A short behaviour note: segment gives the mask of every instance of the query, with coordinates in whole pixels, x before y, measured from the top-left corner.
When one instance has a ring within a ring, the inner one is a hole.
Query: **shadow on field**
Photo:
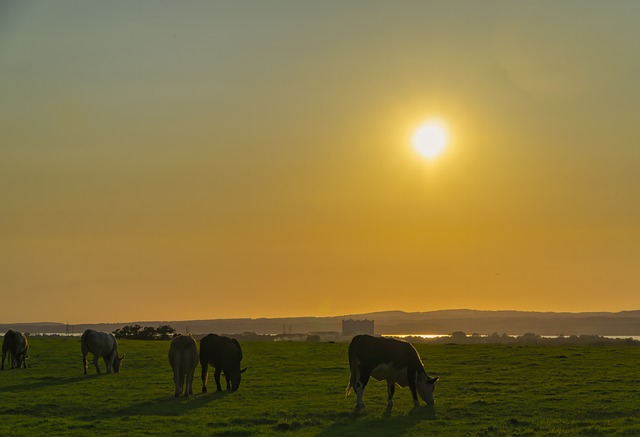
[[[164,397],[132,405],[112,413],[115,416],[146,415],[177,416],[189,411],[200,408],[212,402],[223,398],[231,393],[227,391],[210,394],[203,394],[193,395],[189,397]]]
[[[87,380],[99,377],[101,375],[81,375],[81,376],[62,378],[50,376],[45,376],[39,377],[32,381],[17,385],[5,387],[2,391],[21,391],[37,389],[74,383],[84,380]]]
[[[402,435],[423,420],[436,420],[436,411],[434,407],[423,407],[412,408],[406,415],[398,416],[392,415],[392,408],[387,408],[382,416],[369,419],[366,410],[355,410],[344,418],[336,421],[333,425],[321,431],[317,436],[359,435],[376,436]]]

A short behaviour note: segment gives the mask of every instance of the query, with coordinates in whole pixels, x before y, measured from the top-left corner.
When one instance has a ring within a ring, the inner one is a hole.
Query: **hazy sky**
[[[638,1],[270,1],[14,1],[0,2],[0,294],[0,322],[38,321],[89,322],[346,314],[389,309],[420,311],[455,308],[555,311],[615,311],[640,308],[640,6]],[[450,140],[444,153],[429,162],[412,149],[411,135],[421,122],[435,116],[447,124]]]

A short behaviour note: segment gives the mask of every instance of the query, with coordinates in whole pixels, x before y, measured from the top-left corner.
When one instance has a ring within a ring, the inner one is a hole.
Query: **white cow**
[[[87,357],[90,351],[94,356],[93,362],[98,374],[101,373],[98,363],[100,357],[103,358],[107,368],[107,373],[118,373],[120,370],[121,362],[125,356],[119,357],[118,352],[118,344],[113,334],[95,331],[88,328],[83,334],[81,338],[81,346],[83,359],[84,373],[86,375],[88,366]]]

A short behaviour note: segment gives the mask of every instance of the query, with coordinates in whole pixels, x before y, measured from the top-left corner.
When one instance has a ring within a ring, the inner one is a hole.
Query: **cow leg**
[[[16,363],[16,367],[19,369],[22,368],[26,368],[26,363],[25,354],[23,353],[21,353],[17,355]]]
[[[112,362],[111,357],[103,357],[104,362],[107,369],[107,374],[113,373],[112,372]]]
[[[184,371],[181,367],[178,372],[178,380],[179,388],[178,386],[179,393],[178,395],[182,393],[185,386],[185,373]],[[188,396],[188,390],[185,390],[185,396]]]
[[[4,370],[4,366],[5,360],[7,353],[6,351],[3,351],[2,358],[2,364],[0,370]]]
[[[105,362],[107,362],[107,373],[112,373],[114,370],[114,363],[118,358],[117,350],[113,350],[109,356],[105,358]]]
[[[361,372],[360,376],[357,380],[354,389],[356,393],[356,408],[360,409],[365,407],[363,400],[363,393],[367,383],[370,377],[370,371]]]
[[[94,355],[94,357],[93,362],[96,369],[96,371],[98,374],[102,374],[101,373],[99,366],[99,358],[101,358],[97,355]]]
[[[227,377],[226,373],[224,373],[225,378],[226,382],[226,390],[231,390],[231,383],[230,378]]]
[[[411,391],[415,407],[419,407],[420,403],[418,399],[416,387],[417,379],[417,374],[415,370],[411,372],[408,368],[407,371],[407,379],[409,387]]]
[[[181,393],[182,389],[180,386],[179,375],[177,369],[174,369],[174,397],[179,397]]]
[[[220,382],[220,378],[222,371],[223,370],[216,367],[215,370],[214,374],[214,378],[216,383],[217,390],[218,392],[222,391],[221,385]]]
[[[201,362],[201,369],[202,389],[202,393],[207,393],[207,389],[206,387],[208,376],[208,364],[205,362]]]
[[[186,374],[185,389],[185,396],[193,395],[193,390],[192,386],[193,378],[193,370],[187,370]]]
[[[189,370],[187,375],[188,379],[189,391],[189,395],[193,395],[193,382],[195,371],[195,366]]]
[[[395,382],[391,381],[392,380],[387,380],[388,396],[388,401],[387,405],[390,409],[393,405],[393,398],[395,390]]]
[[[175,397],[179,397],[182,391],[182,387],[180,385],[179,371],[179,367],[177,364],[175,365],[172,364],[173,369],[174,389],[174,395]]]
[[[87,355],[83,355],[83,364],[84,372],[85,376],[87,374],[87,370],[88,364]]]

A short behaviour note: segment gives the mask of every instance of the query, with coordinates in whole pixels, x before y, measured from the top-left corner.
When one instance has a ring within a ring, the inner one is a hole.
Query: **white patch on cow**
[[[403,387],[408,386],[407,373],[407,368],[405,367],[399,369],[395,368],[392,364],[388,363],[378,365],[371,373],[371,376],[375,379],[379,381],[386,380],[397,384]]]

